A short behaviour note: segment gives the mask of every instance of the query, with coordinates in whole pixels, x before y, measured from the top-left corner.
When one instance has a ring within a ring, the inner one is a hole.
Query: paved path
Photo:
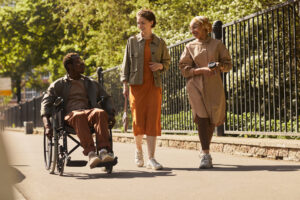
[[[3,136],[9,154],[11,166],[16,175],[16,189],[28,200],[45,200],[52,199],[66,200],[121,199],[129,200],[142,199],[153,199],[157,200],[166,199],[176,200],[215,199],[256,199],[279,199],[300,200],[300,166],[298,162],[267,160],[235,156],[219,153],[212,153],[215,168],[208,170],[198,170],[199,159],[197,151],[166,148],[157,148],[157,159],[165,166],[164,170],[155,171],[144,168],[138,168],[133,164],[134,144],[114,143],[114,150],[119,159],[119,163],[114,169],[113,174],[106,174],[100,169],[90,169],[86,167],[73,168],[65,167],[65,176],[51,175],[44,169],[42,145],[42,135],[27,135],[23,133],[6,131]],[[72,158],[82,159],[81,150],[77,150]]]

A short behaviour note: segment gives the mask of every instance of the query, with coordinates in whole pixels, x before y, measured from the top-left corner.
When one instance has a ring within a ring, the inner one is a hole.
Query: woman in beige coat
[[[208,34],[212,31],[212,26],[207,17],[201,16],[197,16],[190,22],[190,28],[191,32],[196,39],[186,45],[185,49],[181,56],[179,63],[179,67],[183,76],[187,79],[186,88],[192,109],[194,122],[198,125],[198,132],[202,149],[200,168],[213,168],[212,159],[209,153],[209,149],[213,133],[215,126],[218,126],[225,122],[225,95],[220,74],[220,72],[227,72],[232,68],[231,59],[228,51],[220,40],[212,39]]]

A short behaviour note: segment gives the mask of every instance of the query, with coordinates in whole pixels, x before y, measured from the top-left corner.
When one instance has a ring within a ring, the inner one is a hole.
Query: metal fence
[[[215,23],[213,29],[213,36],[218,39],[222,39],[232,56],[233,68],[231,72],[222,74],[223,82],[226,96],[227,116],[224,126],[219,127],[220,132],[225,128],[225,134],[255,134],[288,135],[300,135],[299,120],[300,122],[299,89],[300,85],[299,80],[300,69],[299,62],[300,47],[299,0],[291,0],[285,3],[226,24],[218,30],[219,23]],[[181,76],[178,66],[180,56],[186,44],[195,39],[191,38],[168,47],[171,57],[171,67],[163,76],[162,121],[163,132],[177,132],[184,133],[197,131],[192,119],[191,109],[189,105],[185,88],[185,79]],[[6,110],[6,125],[22,126],[24,121],[34,121],[34,126],[41,126],[42,124],[39,114],[41,98],[36,98],[31,102]],[[124,99],[122,93],[122,86],[120,82],[119,66],[103,72],[104,87],[112,97],[117,111],[117,119],[116,128],[122,128],[122,117],[124,105]]]
[[[42,127],[43,125],[42,120],[40,116],[41,101],[42,97],[38,97],[36,98],[35,98],[30,101],[23,103],[18,106],[16,106],[9,108],[4,111],[5,119],[5,126],[16,127],[22,127],[24,126],[24,122],[32,121],[35,128],[36,127]]]
[[[274,134],[278,133],[286,135],[293,135],[300,132],[299,127],[300,116],[299,95],[299,76],[300,72],[299,59],[300,51],[299,47],[300,43],[299,8],[299,1],[293,0],[271,8],[262,12],[256,13],[223,26],[223,41],[231,53],[233,65],[233,70],[227,74],[223,74],[223,77],[227,99],[227,108],[226,133],[235,133]]]
[[[253,134],[290,135],[300,135],[299,124],[300,119],[299,104],[299,76],[300,72],[299,61],[300,45],[299,30],[299,0],[293,0],[273,7],[267,10],[253,14],[233,22],[223,25],[220,33],[214,29],[214,36],[220,35],[222,40],[230,52],[232,58],[233,68],[231,72],[222,74],[223,82],[226,95],[227,115],[226,121],[224,126],[225,134]],[[170,68],[163,76],[162,124],[162,128],[164,132],[184,132],[195,131],[196,128],[192,120],[191,109],[189,105],[185,88],[185,80],[181,75],[178,66],[180,56],[186,44],[194,39],[190,38],[177,44],[170,46],[169,50],[171,57],[171,64]],[[121,85],[112,83],[115,78],[119,82],[119,72],[118,67],[104,72],[104,79],[107,84],[113,84],[115,87],[106,87],[111,94],[115,98],[118,111],[122,111],[124,102]],[[220,128],[222,132],[222,126]]]

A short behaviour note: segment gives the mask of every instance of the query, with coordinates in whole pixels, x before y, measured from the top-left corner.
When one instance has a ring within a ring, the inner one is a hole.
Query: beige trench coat
[[[190,104],[192,108],[193,118],[195,122],[196,115],[201,118],[209,118],[211,123],[217,126],[224,123],[225,117],[225,95],[221,77],[219,73],[211,76],[202,75],[195,75],[194,77],[193,70],[196,68],[207,67],[209,62],[219,62],[224,68],[223,72],[228,72],[232,67],[231,58],[229,52],[224,45],[220,40],[213,39],[209,37],[209,38],[203,41],[195,40],[187,44],[184,51],[181,56],[179,63],[179,67],[183,76],[187,78],[186,88],[188,95]]]

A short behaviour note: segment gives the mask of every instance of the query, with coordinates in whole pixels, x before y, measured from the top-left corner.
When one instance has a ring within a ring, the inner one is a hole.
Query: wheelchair
[[[53,136],[50,140],[45,133],[45,128],[44,131],[43,143],[44,151],[44,160],[46,169],[49,170],[50,174],[54,174],[56,168],[59,175],[61,176],[63,175],[65,166],[71,167],[75,167],[86,166],[87,161],[81,160],[71,160],[71,153],[75,151],[80,146],[80,142],[72,136],[72,133],[76,135],[75,131],[72,127],[68,126],[64,120],[63,111],[63,100],[59,96],[54,103],[52,115],[50,119],[51,121],[53,132]],[[109,174],[112,173],[113,167],[118,163],[118,159],[116,156],[113,161],[100,163],[95,167],[104,167],[106,172]],[[68,150],[68,138],[75,142],[76,145],[70,150]],[[113,144],[112,137],[111,125],[109,128],[109,140],[111,144],[113,150],[112,142]],[[97,149],[97,138],[95,141],[96,152],[99,156],[99,149]],[[91,134],[95,133],[92,127],[91,129]]]

